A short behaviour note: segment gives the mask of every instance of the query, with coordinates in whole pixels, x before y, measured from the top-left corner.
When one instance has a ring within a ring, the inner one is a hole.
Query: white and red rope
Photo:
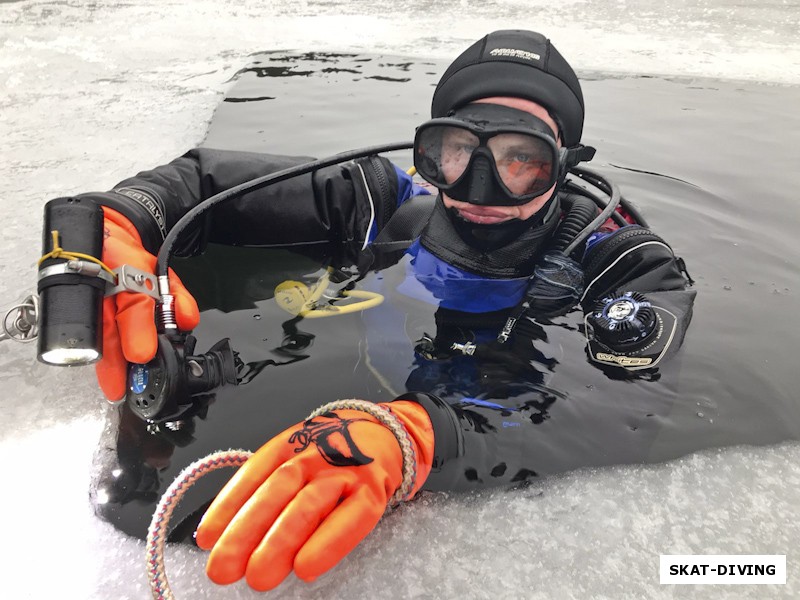
[[[160,499],[148,530],[146,545],[146,565],[148,578],[154,600],[174,600],[165,571],[164,558],[164,547],[166,542],[168,525],[175,507],[186,492],[201,477],[215,470],[225,467],[239,467],[247,461],[253,453],[243,450],[230,450],[213,453],[190,464],[179,474]],[[365,412],[373,416],[393,433],[401,448],[403,463],[403,480],[387,505],[390,507],[408,499],[414,487],[416,479],[416,455],[408,432],[400,419],[386,408],[367,401],[351,399],[338,401],[327,404],[312,412],[306,420],[336,409],[350,409]]]
[[[393,507],[409,499],[416,482],[417,470],[416,453],[410,436],[402,421],[386,407],[365,400],[351,399],[345,399],[331,402],[318,408],[308,416],[307,420],[333,410],[340,409],[357,410],[371,415],[392,432],[400,446],[403,465],[403,479],[400,485],[388,502],[388,507]]]
[[[146,544],[146,558],[147,574],[154,600],[175,600],[169,587],[164,564],[164,547],[167,535],[167,528],[173,512],[179,501],[195,481],[212,471],[225,467],[239,467],[253,454],[249,451],[239,450],[230,450],[213,453],[187,466],[176,478],[161,498],[149,526]]]

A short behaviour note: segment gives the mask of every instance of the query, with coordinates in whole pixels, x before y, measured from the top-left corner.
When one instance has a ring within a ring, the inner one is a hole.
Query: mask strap
[[[596,152],[594,147],[579,144],[571,148],[567,149],[562,148],[559,153],[559,167],[558,188],[564,181],[567,174],[573,167],[582,162],[588,162],[592,160]]]
[[[581,162],[588,162],[592,160],[596,152],[595,148],[590,146],[586,146],[579,144],[576,146],[568,149],[566,153],[566,161],[569,168],[574,166]]]

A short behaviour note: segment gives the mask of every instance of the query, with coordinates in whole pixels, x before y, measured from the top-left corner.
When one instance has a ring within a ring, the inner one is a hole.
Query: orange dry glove
[[[157,348],[157,331],[154,318],[155,299],[144,294],[123,292],[114,296],[106,297],[103,304],[103,356],[96,366],[96,373],[101,389],[108,399],[114,401],[121,399],[125,394],[128,363],[147,363],[155,356]],[[120,213],[104,206],[104,225],[103,262],[114,270],[125,263],[146,272],[154,273],[156,258],[142,247],[140,235],[131,222]],[[177,324],[182,331],[189,331],[199,324],[199,312],[196,302],[170,268],[170,286],[175,298]]]
[[[248,584],[261,592],[279,585],[292,570],[303,580],[311,581],[337,564],[374,528],[387,508],[387,504],[403,482],[403,453],[397,437],[374,416],[360,410],[336,409],[287,429],[258,450],[238,471],[217,497],[204,516],[196,533],[196,542],[202,549],[212,549],[206,568],[208,576],[217,584],[229,584],[245,576]],[[423,484],[430,472],[434,447],[433,429],[427,413],[421,405],[407,400],[378,405],[357,401],[375,408],[387,408],[402,424],[407,435],[400,430],[400,439],[409,439],[414,452],[416,476],[405,499],[411,498]]]

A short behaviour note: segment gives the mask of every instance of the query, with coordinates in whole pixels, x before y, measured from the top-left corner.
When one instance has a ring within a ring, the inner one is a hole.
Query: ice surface
[[[0,2],[0,201],[6,212],[1,241],[0,306],[8,306],[32,288],[40,244],[41,205],[50,197],[108,187],[131,173],[166,161],[199,142],[231,75],[248,60],[249,53],[282,48],[342,50],[449,57],[490,29],[525,26],[546,32],[581,72],[606,71],[706,76],[800,84],[800,8],[793,2],[667,1],[544,2],[535,0],[356,2],[194,0],[181,2],[131,0],[97,3],[32,1]],[[289,580],[274,597],[431,598],[468,597],[586,598],[697,597],[731,598],[794,597],[800,595],[795,548],[799,547],[800,449],[796,444],[760,449],[741,448],[700,454],[664,465],[579,472],[542,481],[522,493],[493,492],[474,497],[430,496],[391,515],[341,566],[312,585]],[[93,517],[88,498],[90,464],[106,410],[89,369],[59,370],[35,364],[33,347],[0,343],[0,381],[4,382],[0,511],[5,521],[0,559],[5,577],[3,597],[145,598],[148,593],[143,571],[143,547]],[[779,587],[687,588],[658,586],[659,553],[788,554],[788,585]],[[168,570],[179,598],[234,598],[259,596],[241,585],[221,590],[204,580],[200,552],[178,547],[168,552]]]

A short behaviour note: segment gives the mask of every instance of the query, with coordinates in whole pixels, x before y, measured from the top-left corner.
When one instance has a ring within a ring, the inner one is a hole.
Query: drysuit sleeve
[[[519,411],[471,405],[466,402],[453,405],[430,393],[405,393],[394,400],[418,402],[428,413],[434,433],[434,451],[431,470],[422,489],[429,491],[468,491],[494,487],[519,485],[540,476],[567,471],[581,466],[570,455],[559,450],[564,445],[553,437],[564,435],[554,428],[532,430],[532,415]]]
[[[383,157],[372,157],[330,167],[257,190],[220,205],[189,227],[176,245],[176,254],[185,256],[199,253],[208,241],[224,244],[262,246],[330,242],[345,242],[364,247],[412,191],[403,173]],[[84,194],[100,204],[118,210],[136,226],[148,251],[156,253],[166,235],[179,219],[195,206],[214,195],[253,179],[312,160],[305,157],[292,157],[255,153],[196,148],[165,165],[143,172],[121,182],[109,192]]]
[[[634,370],[653,367],[671,355],[680,347],[691,319],[695,292],[690,287],[693,283],[682,258],[676,256],[670,246],[660,237],[647,228],[632,224],[608,234],[596,234],[589,238],[583,260],[584,288],[581,304],[585,314],[589,315],[600,307],[605,299],[617,297],[628,292],[640,292],[657,314],[661,335],[658,342],[646,350],[637,349],[630,351],[606,348],[596,342],[589,344],[590,358],[597,363]]]
[[[543,391],[540,396],[521,405],[504,405],[476,398],[445,399],[429,393],[415,392],[402,395],[398,399],[418,402],[426,409],[434,429],[434,455],[431,472],[423,488],[430,491],[464,491],[521,484],[537,477],[571,470],[588,464],[615,464],[637,456],[649,456],[653,436],[646,434],[652,425],[644,421],[639,434],[612,438],[584,436],[582,430],[574,431],[553,425],[548,414],[550,405],[557,401],[557,396]],[[644,293],[662,315],[673,314],[675,319],[668,322],[664,316],[664,329],[669,331],[667,350],[678,349],[691,316],[694,291],[689,288],[691,280],[681,259],[675,256],[669,245],[647,228],[636,226],[623,228],[609,234],[600,234],[591,240],[581,265],[586,275],[582,305],[587,312],[603,297],[617,292],[636,291]],[[616,431],[620,416],[626,414],[624,404],[618,411],[611,409],[592,415],[592,428],[601,431]],[[635,370],[623,361],[610,360],[599,368]],[[572,446],[580,451],[570,452]]]

